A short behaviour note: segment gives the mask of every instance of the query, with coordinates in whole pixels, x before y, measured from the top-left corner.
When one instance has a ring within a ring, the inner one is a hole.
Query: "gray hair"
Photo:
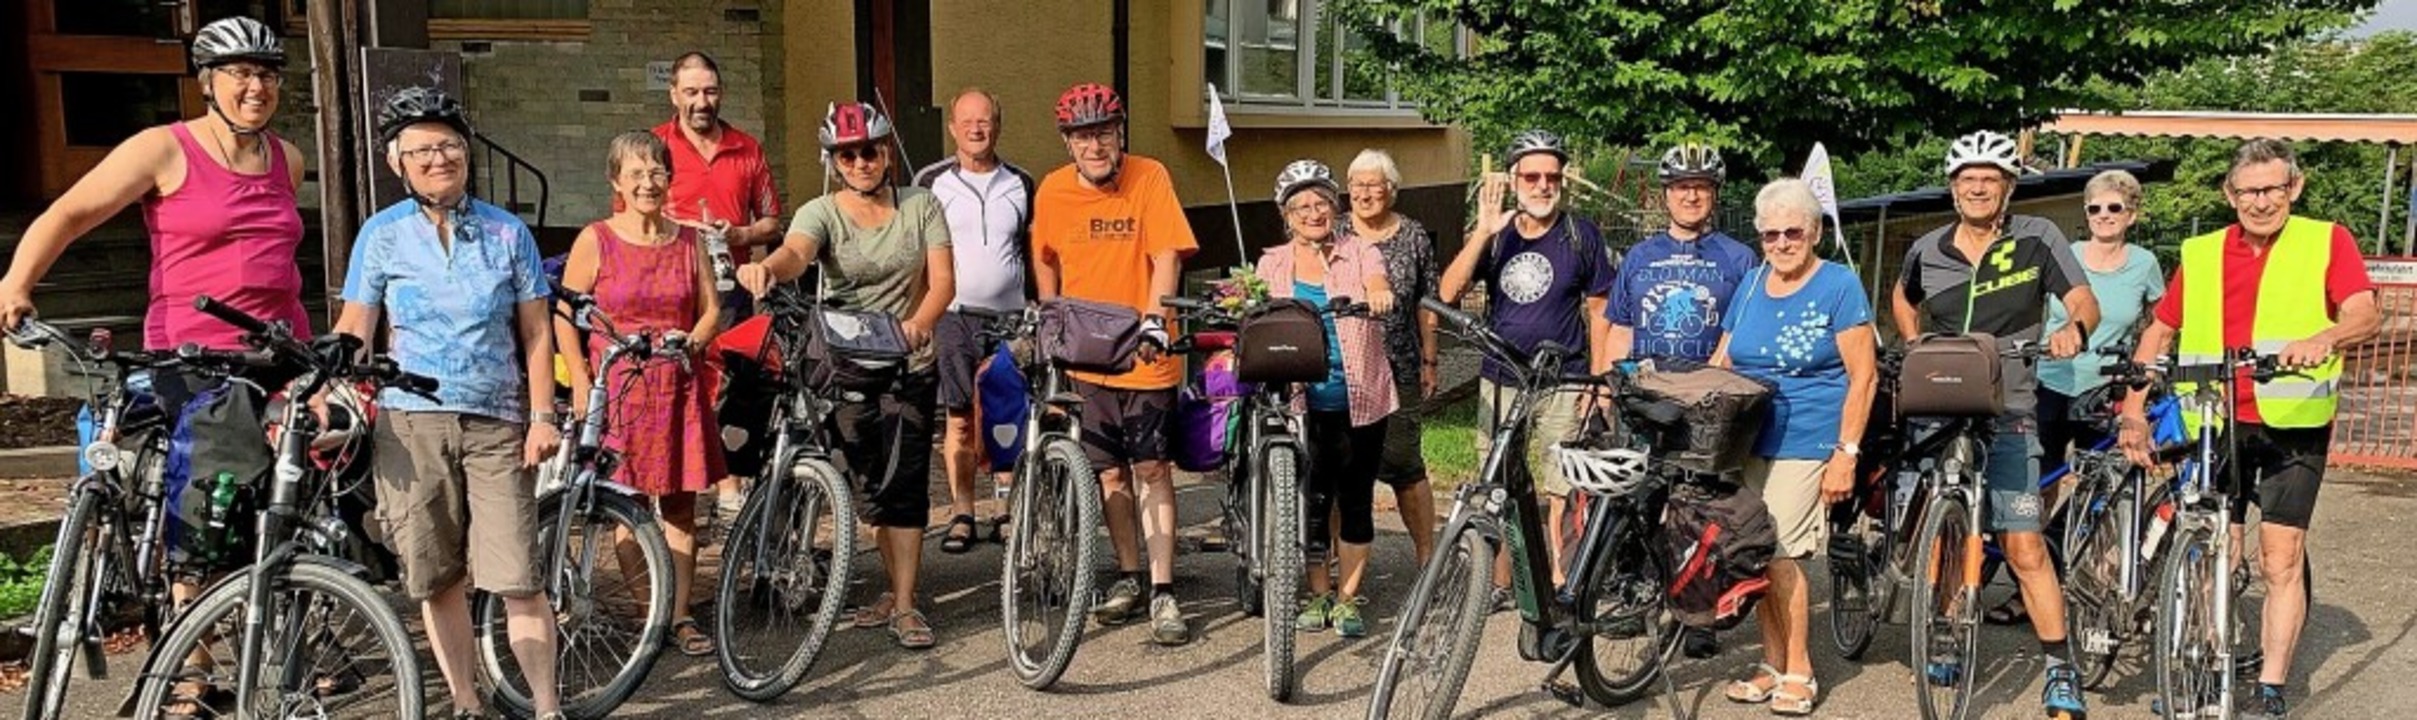
[[[672,169],[668,146],[662,138],[649,131],[641,130],[629,130],[615,136],[610,142],[607,161],[609,179],[618,180],[625,160],[633,157],[652,160],[667,173]]]
[[[1811,222],[1806,229],[1809,235],[1818,235],[1823,229],[1824,215],[1820,203],[1808,184],[1799,178],[1784,177],[1767,184],[1758,191],[1754,204],[1756,212],[1755,222],[1758,230],[1762,229],[1766,219],[1793,214],[1799,215]]]
[[[2229,186],[2233,174],[2246,166],[2278,161],[2286,164],[2289,179],[2296,180],[2302,177],[2302,172],[2296,161],[2296,155],[2289,145],[2281,141],[2268,138],[2257,138],[2246,141],[2237,148],[2224,182]]]
[[[1401,175],[1393,158],[1384,150],[1369,148],[1360,152],[1350,164],[1345,175],[1345,180],[1364,172],[1376,172],[1382,175],[1389,184],[1398,187],[1401,183]]]
[[[2103,193],[2111,192],[2120,194],[2127,204],[2135,208],[2140,204],[2142,195],[2142,185],[2136,177],[2124,170],[2108,170],[2098,174],[2088,181],[2084,188],[2083,200],[2086,204],[2092,198]]]

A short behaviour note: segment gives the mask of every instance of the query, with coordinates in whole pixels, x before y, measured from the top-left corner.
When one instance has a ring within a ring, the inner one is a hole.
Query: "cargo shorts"
[[[476,588],[507,597],[526,597],[542,591],[535,569],[537,513],[534,474],[521,467],[527,425],[463,413],[388,411],[377,422],[374,453],[378,521],[386,546],[398,555],[405,596],[419,602],[470,577]]]

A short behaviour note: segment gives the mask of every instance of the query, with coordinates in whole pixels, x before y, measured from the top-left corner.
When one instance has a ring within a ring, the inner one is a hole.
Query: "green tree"
[[[1710,141],[1730,151],[1743,166],[1775,167],[1798,158],[1818,139],[1842,156],[1980,128],[2010,129],[2035,124],[2059,109],[2118,107],[2118,89],[2206,57],[2240,56],[2347,24],[2377,0],[1731,0],[1333,0],[1333,11],[1369,40],[1366,51],[1396,67],[1402,91],[1433,119],[1464,125],[1488,145],[1523,127],[1549,127],[1590,146],[1658,146],[1684,139]],[[1423,15],[1448,15],[1480,38],[1466,57],[1438,53],[1382,31],[1388,23]]]

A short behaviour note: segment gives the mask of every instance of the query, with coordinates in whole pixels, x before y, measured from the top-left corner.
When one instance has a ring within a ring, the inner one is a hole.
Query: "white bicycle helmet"
[[[1510,142],[1504,163],[1506,168],[1516,166],[1520,159],[1528,154],[1541,153],[1551,154],[1566,164],[1570,158],[1563,141],[1557,134],[1541,129],[1531,129],[1517,134]]]
[[[1671,148],[1662,156],[1658,170],[1659,181],[1666,184],[1685,179],[1704,179],[1716,184],[1725,183],[1725,165],[1719,154],[1710,146],[1692,143],[1685,143]]]
[[[1275,200],[1280,206],[1299,191],[1311,189],[1323,189],[1331,202],[1339,193],[1339,189],[1328,166],[1313,159],[1300,159],[1288,164],[1276,177]]]
[[[1639,451],[1627,449],[1595,449],[1569,443],[1558,443],[1553,446],[1553,453],[1563,478],[1574,489],[1608,497],[1624,496],[1645,485],[1649,477],[1647,456]]]
[[[1975,165],[1989,165],[2000,169],[2010,175],[2020,175],[2020,161],[2014,140],[2002,134],[1984,130],[1962,136],[1951,143],[1946,156],[1945,175],[1951,178],[1961,169]]]

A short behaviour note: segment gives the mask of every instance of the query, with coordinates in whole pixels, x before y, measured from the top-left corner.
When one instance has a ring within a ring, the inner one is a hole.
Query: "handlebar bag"
[[[274,449],[268,444],[264,416],[268,394],[258,385],[244,379],[227,379],[196,393],[183,408],[171,437],[162,479],[170,512],[165,533],[172,563],[202,572],[230,569],[252,561],[252,520],[275,463]],[[225,509],[214,508],[214,494],[223,475],[232,486],[232,500]],[[214,512],[220,514],[220,528],[210,527]]]
[[[1248,309],[1241,320],[1236,346],[1238,379],[1246,383],[1322,382],[1329,377],[1329,351],[1325,326],[1315,307],[1299,299],[1281,298],[1263,302]]]
[[[1964,334],[1927,334],[1910,343],[1904,354],[1897,397],[1899,415],[1925,417],[1996,417],[2004,412],[2003,384],[2003,365],[1995,336],[1983,333]]]
[[[1076,371],[1119,374],[1132,370],[1142,337],[1140,312],[1120,304],[1061,297],[1042,304],[1038,331],[1043,351],[1063,368]]]
[[[1621,405],[1623,422],[1635,431],[1649,433],[1655,459],[1698,474],[1719,475],[1740,470],[1753,445],[1776,389],[1770,383],[1727,369],[1685,360],[1658,359],[1640,363],[1626,381]]]

